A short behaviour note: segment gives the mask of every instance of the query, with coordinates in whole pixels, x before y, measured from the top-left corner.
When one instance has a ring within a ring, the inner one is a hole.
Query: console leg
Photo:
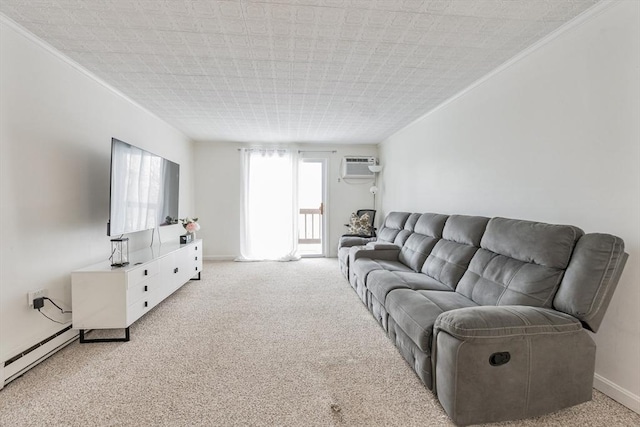
[[[125,330],[125,338],[105,338],[87,339],[85,336],[86,330],[80,329],[79,334],[80,332],[79,342],[82,343],[110,342],[128,342],[130,339],[130,330],[128,326]]]

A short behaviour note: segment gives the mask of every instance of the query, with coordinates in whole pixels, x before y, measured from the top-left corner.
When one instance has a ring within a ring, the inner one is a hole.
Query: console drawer
[[[127,308],[127,326],[130,325],[151,309],[156,304],[151,298],[151,294],[147,297],[139,300],[131,304]]]
[[[158,274],[159,269],[157,260],[143,264],[139,267],[134,269],[127,272],[127,290],[131,289],[136,286],[141,282],[145,280]]]
[[[144,280],[132,286],[131,285],[127,291],[127,304],[129,305],[145,297],[149,298],[151,296],[153,288],[157,287],[153,280]]]

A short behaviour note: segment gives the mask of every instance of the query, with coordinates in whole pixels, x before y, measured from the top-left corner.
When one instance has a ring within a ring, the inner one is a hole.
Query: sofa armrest
[[[591,400],[595,359],[595,344],[578,319],[552,309],[523,306],[479,306],[452,310],[441,314],[435,321],[432,349],[433,386],[444,409],[457,425],[465,425],[533,417]]]
[[[569,315],[552,309],[524,306],[479,306],[452,310],[442,313],[436,320],[434,326],[434,336],[438,331],[443,331],[461,340],[469,341],[508,337],[547,334],[576,332],[582,329],[582,325],[579,320]]]
[[[357,259],[364,258],[376,259],[392,261],[397,261],[400,252],[400,248],[394,245],[394,248],[382,249],[360,249],[356,251],[352,249],[350,252],[350,262],[354,263]]]
[[[394,250],[398,249],[398,246],[392,243],[374,241],[366,244],[366,249],[379,250]]]
[[[374,237],[365,237],[348,235],[344,235],[340,237],[338,248],[358,246],[363,246],[371,242],[373,242],[377,239]]]

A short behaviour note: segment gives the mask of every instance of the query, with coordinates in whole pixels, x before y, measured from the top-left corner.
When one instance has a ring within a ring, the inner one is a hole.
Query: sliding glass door
[[[298,171],[298,204],[299,208],[298,225],[298,253],[304,257],[318,257],[325,256],[325,234],[326,224],[324,212],[325,208],[325,193],[326,159],[302,159],[299,164]]]

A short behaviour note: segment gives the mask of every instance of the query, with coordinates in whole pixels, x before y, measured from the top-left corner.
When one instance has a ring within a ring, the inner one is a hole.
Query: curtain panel
[[[283,261],[298,260],[297,249],[297,153],[287,149],[249,148],[241,150],[241,230],[240,255],[235,261],[262,261],[266,260]]]

